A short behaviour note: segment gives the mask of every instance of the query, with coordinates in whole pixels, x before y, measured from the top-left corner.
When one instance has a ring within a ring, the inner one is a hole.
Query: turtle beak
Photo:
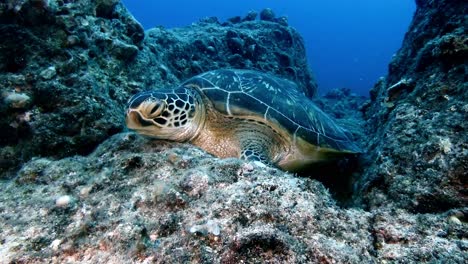
[[[166,104],[164,101],[153,98],[148,100],[148,96],[137,96],[134,100],[130,102],[127,112],[126,116],[126,120],[127,126],[131,129],[140,129],[144,127],[155,126],[153,119],[159,116],[165,110]]]

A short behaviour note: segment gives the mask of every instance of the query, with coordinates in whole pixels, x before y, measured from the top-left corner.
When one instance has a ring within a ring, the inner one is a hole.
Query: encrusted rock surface
[[[62,157],[77,154],[88,154],[102,141],[123,129],[122,120],[123,107],[129,95],[126,75],[121,75],[130,64],[137,54],[144,37],[143,29],[118,1],[101,0],[93,1],[26,1],[7,1],[0,4],[0,78],[1,82],[0,121],[0,174],[35,156]],[[8,103],[13,94],[17,104]],[[22,103],[21,98],[29,98]]]
[[[361,209],[345,209],[338,207],[322,184],[314,180],[300,177],[258,164],[247,163],[237,159],[217,159],[189,145],[146,140],[132,133],[122,133],[114,136],[99,146],[96,151],[87,157],[79,156],[54,161],[46,158],[34,159],[22,167],[14,181],[3,183],[0,199],[0,227],[1,255],[10,262],[42,262],[49,259],[58,262],[138,262],[153,261],[157,263],[238,263],[242,261],[253,263],[362,263],[374,261],[414,261],[441,260],[463,263],[463,250],[467,249],[464,211],[454,210],[439,214],[414,215],[399,209],[368,212]]]
[[[372,242],[370,228],[371,215],[361,210],[340,210],[334,203],[322,185],[310,179],[298,178],[276,169],[243,162],[237,159],[216,159],[195,148],[185,145],[146,140],[132,133],[117,135],[104,143],[91,156],[69,158],[56,161],[42,158],[31,161],[19,171],[17,179],[4,189],[2,197],[12,197],[0,201],[2,205],[2,248],[11,249],[4,254],[11,260],[26,261],[54,258],[59,262],[75,260],[84,261],[127,261],[131,259],[138,261],[151,260],[168,263],[195,262],[218,263],[237,263],[242,260],[261,263],[266,260],[278,262],[300,262],[324,260],[346,260],[357,262],[371,259]],[[73,202],[65,206],[57,206],[56,199],[68,195]],[[40,252],[41,256],[36,259],[35,252]],[[7,218],[14,213],[18,218]],[[51,224],[43,225],[44,219]]]
[[[437,0],[439,1],[417,1],[418,8],[402,46],[389,66],[389,75],[376,84],[371,93],[371,103],[364,108],[365,117],[368,121],[368,140],[369,165],[361,179],[356,196],[360,199],[364,199],[370,209],[383,206],[405,208],[414,212],[423,213],[443,212],[449,209],[466,206],[468,202],[468,90],[466,77],[468,56],[468,40],[466,26],[467,5],[465,1]]]
[[[215,18],[206,18],[187,27],[170,29],[156,28],[148,30],[143,45],[143,49],[130,70],[129,75],[133,81],[139,83],[141,88],[145,90],[149,87],[158,87],[162,84],[176,84],[179,80],[183,80],[206,71],[222,68],[255,69],[265,72],[269,72],[296,82],[301,92],[310,97],[314,96],[316,92],[316,85],[308,68],[305,53],[304,43],[301,36],[292,28],[276,22],[249,20],[233,20],[237,23],[227,22],[222,24]]]
[[[466,120],[468,111],[466,85],[466,33],[462,27],[466,8],[462,1],[417,1],[418,9],[402,48],[390,65],[389,76],[377,83],[371,94],[371,101],[363,106],[364,99],[345,89],[337,89],[314,101],[350,130],[367,150],[360,167],[352,175],[356,192],[351,200],[337,202],[331,194],[333,183],[301,177],[259,164],[233,159],[217,159],[190,145],[149,140],[123,130],[123,112],[126,99],[132,94],[141,90],[173,85],[186,78],[202,71],[223,67],[253,68],[274,73],[297,82],[304,93],[311,96],[315,93],[315,85],[307,69],[301,38],[282,18],[276,18],[272,10],[263,10],[257,22],[255,12],[220,23],[214,17],[188,27],[170,30],[157,28],[144,33],[141,27],[117,0],[54,1],[16,0],[0,3],[0,115],[0,163],[2,176],[0,182],[0,263],[288,263],[466,263],[468,247],[466,194],[467,148]],[[336,183],[346,181],[338,171],[326,171]],[[319,179],[323,171],[309,173]]]

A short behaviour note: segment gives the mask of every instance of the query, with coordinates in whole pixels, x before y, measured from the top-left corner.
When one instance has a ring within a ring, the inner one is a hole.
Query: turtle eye
[[[147,117],[151,119],[153,119],[157,117],[159,117],[166,107],[166,105],[164,101],[156,100],[158,101],[151,101],[147,102],[146,108],[147,112]]]
[[[151,110],[149,114],[151,115],[155,113],[159,109],[161,105],[160,103],[156,103]]]

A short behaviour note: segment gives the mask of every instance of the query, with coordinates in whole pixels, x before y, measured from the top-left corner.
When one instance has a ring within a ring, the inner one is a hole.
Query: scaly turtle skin
[[[206,72],[191,78],[174,89],[161,89],[139,93],[130,99],[126,119],[128,127],[144,135],[156,138],[191,143],[218,157],[239,157],[249,160],[255,160],[275,165],[285,170],[299,171],[317,162],[325,161],[342,156],[359,152],[344,130],[302,94],[298,92],[297,86],[292,82],[259,72],[247,70],[224,69]]]

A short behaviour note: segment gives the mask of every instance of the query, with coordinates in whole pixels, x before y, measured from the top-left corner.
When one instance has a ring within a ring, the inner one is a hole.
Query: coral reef
[[[202,71],[225,67],[250,68],[270,72],[296,82],[303,93],[312,98],[316,92],[316,85],[308,69],[301,36],[270,9],[251,13],[220,22],[215,18],[208,18],[185,28],[171,29],[157,28],[145,31],[117,0],[83,0],[75,1],[10,0],[0,3],[0,125],[0,263],[242,263],[420,263],[464,263],[468,260],[467,206],[467,101],[466,77],[467,35],[463,25],[467,7],[462,0],[417,1],[418,9],[400,50],[390,64],[388,76],[376,83],[369,102],[345,89],[337,89],[313,101],[348,129],[367,151],[351,179],[345,179],[341,171],[330,168],[308,173],[321,181],[284,172],[259,163],[250,163],[237,159],[217,159],[190,145],[148,139],[124,131],[123,116],[124,106],[130,95],[142,90],[174,85],[186,78]],[[339,197],[333,188],[339,183],[353,184],[355,192]]]

